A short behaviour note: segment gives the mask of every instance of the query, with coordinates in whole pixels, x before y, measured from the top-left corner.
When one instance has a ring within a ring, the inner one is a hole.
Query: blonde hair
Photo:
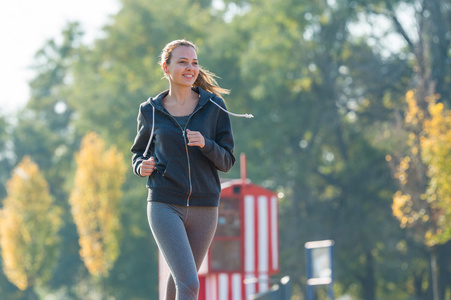
[[[217,82],[215,78],[219,78],[215,74],[199,66],[199,73],[197,78],[193,85],[195,87],[200,87],[208,92],[217,94],[218,96],[222,97],[222,94],[229,94],[230,90],[220,87]],[[160,56],[160,60],[159,64],[163,66],[163,63],[170,64],[172,56],[172,51],[178,47],[183,46],[191,47],[197,52],[197,48],[194,43],[183,39],[171,41],[164,47]]]

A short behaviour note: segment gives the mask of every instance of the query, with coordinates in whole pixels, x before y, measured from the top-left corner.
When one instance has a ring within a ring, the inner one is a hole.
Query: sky
[[[84,42],[89,43],[101,35],[101,28],[110,21],[110,16],[116,14],[120,8],[119,0],[0,0],[0,115],[13,114],[25,105],[29,97],[28,82],[34,77],[34,73],[29,68],[33,62],[34,54],[50,39],[59,37],[66,24],[71,21],[76,21],[80,22],[85,33]]]

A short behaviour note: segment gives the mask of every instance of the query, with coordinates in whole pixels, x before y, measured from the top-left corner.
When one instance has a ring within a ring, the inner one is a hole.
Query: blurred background
[[[277,193],[279,199],[280,239],[280,275],[292,278],[293,299],[305,299],[306,283],[305,242],[317,240],[334,239],[334,292],[337,299],[387,300],[451,300],[451,18],[451,2],[442,0],[317,0],[151,0],[30,2],[22,1],[0,3],[2,22],[0,136],[0,299],[158,299],[158,254],[147,224],[145,180],[132,174],[130,147],[136,133],[136,120],[139,104],[169,87],[157,63],[161,49],[171,40],[185,38],[197,44],[200,64],[220,77],[218,83],[232,92],[224,98],[230,111],[255,115],[254,120],[232,118],[237,153],[247,154],[247,176],[251,181]],[[239,164],[221,178],[240,178]],[[327,299],[327,291],[317,290],[316,299]]]

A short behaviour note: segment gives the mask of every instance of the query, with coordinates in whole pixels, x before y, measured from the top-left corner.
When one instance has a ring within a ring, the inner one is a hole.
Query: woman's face
[[[172,51],[170,62],[169,64],[163,63],[163,70],[172,85],[187,86],[191,87],[197,79],[199,72],[199,67],[197,58],[197,54],[194,48],[187,46],[179,46]]]

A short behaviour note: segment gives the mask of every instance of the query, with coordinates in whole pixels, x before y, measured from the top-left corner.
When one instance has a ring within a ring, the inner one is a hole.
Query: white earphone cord
[[[251,114],[236,114],[228,111],[215,102],[210,98],[209,100],[214,104],[220,108],[220,109],[229,114],[234,116],[239,117],[251,118],[255,117]]]

